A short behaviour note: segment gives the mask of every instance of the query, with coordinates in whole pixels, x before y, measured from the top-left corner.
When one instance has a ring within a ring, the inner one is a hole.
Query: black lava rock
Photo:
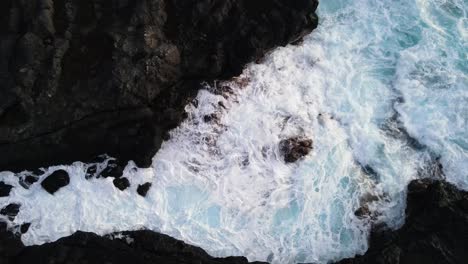
[[[125,177],[121,177],[119,178],[115,178],[113,181],[114,186],[120,190],[122,191],[130,187],[130,183],[129,180]]]
[[[393,264],[397,263],[404,264],[457,264],[468,263],[468,252],[465,247],[468,243],[468,192],[459,190],[451,184],[443,181],[435,181],[428,179],[412,181],[408,187],[407,207],[405,224],[401,229],[394,231],[379,227],[373,230],[370,241],[370,248],[364,255],[338,262],[340,264]]]
[[[114,178],[118,178],[123,176],[123,172],[126,164],[123,164],[114,160],[110,160],[106,168],[101,172],[100,176],[105,178],[110,177]]]
[[[48,192],[51,194],[53,194],[61,188],[68,185],[70,181],[70,180],[69,176],[67,172],[63,170],[59,170],[55,171],[41,182],[42,187]]]
[[[203,87],[200,83],[220,79],[228,79],[239,74],[247,63],[255,61],[273,48],[293,42],[317,27],[318,19],[314,12],[318,4],[318,0],[223,0],[146,0],[124,1],[82,0],[52,1],[32,0],[26,1],[2,0],[0,6],[0,154],[0,171],[8,170],[17,171],[59,164],[67,164],[78,160],[86,162],[103,153],[126,161],[134,160],[138,167],[148,167],[166,132],[175,127],[183,120],[187,102]]]
[[[19,212],[20,206],[22,205],[13,203],[4,207],[0,210],[0,214],[3,215],[7,216],[10,221],[13,221],[16,216]]]
[[[20,227],[20,232],[23,234],[27,232],[28,231],[31,224],[29,223],[25,223],[26,224],[22,224]]]
[[[144,184],[138,186],[137,191],[138,194],[144,197],[145,197],[147,193],[151,187],[152,185],[153,184],[148,182]]]
[[[217,117],[217,116],[214,112],[213,114],[207,115],[206,114],[203,118],[204,122],[206,122],[207,123],[212,121],[216,119]]]
[[[309,139],[305,139],[299,138],[294,138],[287,139],[280,141],[279,146],[281,153],[284,157],[284,161],[288,163],[296,162],[297,161],[305,156],[310,153],[310,152],[313,148],[313,141]]]
[[[94,177],[96,175],[97,169],[97,165],[93,164],[94,165],[89,166],[86,171],[85,177],[86,179],[90,179]]]
[[[8,226],[7,222],[6,222],[2,220],[0,220],[0,233],[3,232],[5,232],[6,231]]]
[[[39,179],[39,177],[33,174],[31,174],[24,176],[19,179],[19,183],[23,188],[28,189],[29,189],[32,184],[36,183]]]
[[[14,187],[10,185],[3,182],[0,182],[0,197],[5,197],[9,196],[9,194],[11,190]]]
[[[47,264],[51,263],[62,264],[74,263],[83,264],[101,264],[105,263],[120,264],[126,264],[130,263],[141,264],[174,264],[189,263],[212,264],[245,264],[249,263],[245,257],[213,258],[200,248],[186,244],[182,241],[177,240],[168,236],[149,231],[137,231],[133,232],[122,232],[123,238],[118,238],[117,234],[112,234],[108,236],[102,237],[92,233],[77,232],[71,236],[60,239],[57,241],[37,246],[24,247],[21,242],[20,238],[7,233],[0,233],[0,263],[10,264]],[[131,243],[126,239],[127,238],[131,239]]]

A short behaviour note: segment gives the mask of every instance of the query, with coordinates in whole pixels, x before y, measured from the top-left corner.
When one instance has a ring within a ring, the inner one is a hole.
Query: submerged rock
[[[59,170],[55,171],[50,175],[45,178],[41,183],[41,185],[45,190],[51,194],[53,194],[61,188],[68,185],[70,183],[70,179],[68,174],[66,171],[62,170]]]
[[[468,263],[468,252],[465,247],[468,243],[468,192],[459,190],[451,184],[444,181],[435,181],[427,179],[414,181],[409,183],[405,225],[400,229],[395,231],[382,229],[374,230],[371,237],[369,250],[366,254],[352,259],[347,259],[337,263],[341,264],[393,264],[397,263],[404,264],[459,264]]]
[[[284,159],[285,162],[290,163],[295,162],[307,155],[313,148],[313,141],[310,139],[305,139],[299,138],[295,137],[297,138],[292,138],[283,140],[279,143],[279,147],[282,155],[283,155]]]
[[[120,1],[86,0],[54,1],[31,0],[27,1],[2,0],[0,6],[0,153],[0,171],[8,170],[17,171],[59,164],[67,164],[78,160],[87,162],[103,152],[124,161],[134,160],[138,167],[147,167],[168,131],[182,122],[186,102],[201,88],[200,82],[229,78],[238,75],[246,64],[261,57],[272,48],[290,43],[302,37],[317,26],[315,10],[319,1],[285,0],[150,0]]]
[[[43,173],[36,173],[38,174],[33,173],[29,173],[25,175],[24,175],[19,178],[19,183],[23,188],[28,189],[30,188],[30,186],[37,182],[39,180],[39,176],[37,176]]]
[[[367,218],[371,216],[371,212],[368,206],[366,205],[364,205],[360,207],[354,212],[355,216],[361,219]]]
[[[95,177],[97,172],[98,167],[97,166],[96,164],[93,164],[89,166],[86,170],[85,174],[85,178],[89,180],[90,179]]]

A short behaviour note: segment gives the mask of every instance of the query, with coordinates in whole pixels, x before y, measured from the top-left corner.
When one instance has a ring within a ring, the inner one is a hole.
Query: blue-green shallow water
[[[77,162],[71,166],[52,167],[45,171],[43,178],[59,167],[72,174],[70,185],[51,196],[35,184],[30,190],[22,189],[13,173],[4,172],[0,175],[10,184],[15,186],[10,197],[0,199],[0,207],[11,202],[22,203],[21,211],[10,226],[29,222],[32,227],[21,237],[25,244],[39,244],[55,240],[79,230],[104,234],[110,232],[146,228],[162,232],[199,246],[216,256],[243,255],[250,259],[282,263],[310,262],[325,263],[365,252],[371,219],[359,219],[353,214],[361,205],[367,205],[378,222],[385,222],[395,228],[402,224],[405,205],[405,187],[410,180],[420,177],[433,177],[430,167],[440,161],[445,178],[468,190],[468,45],[467,1],[379,0],[322,0],[319,7],[320,25],[301,45],[280,48],[268,56],[262,64],[249,65],[241,77],[225,84],[233,88],[233,94],[216,95],[205,89],[198,94],[199,106],[188,105],[189,119],[172,132],[172,137],[154,157],[153,168],[134,170],[130,164],[124,173],[133,186],[126,193],[115,189],[110,180],[85,180],[85,169],[90,165]],[[279,140],[295,136],[311,138],[314,142],[313,152],[296,164],[284,164],[278,146]],[[135,186],[148,181],[154,184],[145,199],[137,195]],[[204,115],[213,113],[220,117],[216,123],[203,122]]]

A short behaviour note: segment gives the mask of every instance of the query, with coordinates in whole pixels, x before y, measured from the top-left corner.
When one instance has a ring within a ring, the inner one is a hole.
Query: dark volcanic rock
[[[310,152],[313,148],[313,141],[309,139],[293,138],[283,140],[279,143],[279,147],[282,155],[283,155],[285,162],[290,163],[295,162],[310,153]]]
[[[67,172],[63,170],[59,170],[55,171],[50,175],[45,178],[41,183],[41,185],[45,190],[51,194],[53,194],[61,188],[68,185],[70,181],[70,180],[69,176]]]
[[[121,177],[119,178],[115,178],[113,181],[114,186],[120,190],[122,191],[130,187],[130,183],[129,180],[125,177]]]
[[[0,232],[2,232],[6,231],[8,226],[7,222],[4,221],[6,220],[0,220]]]
[[[151,187],[152,185],[153,184],[148,182],[144,184],[138,186],[137,191],[138,194],[144,197],[145,197],[147,193]]]
[[[55,242],[37,246],[26,247],[22,246],[19,238],[15,239],[10,238],[10,244],[0,245],[0,263],[31,264],[47,264],[51,263],[60,264],[66,264],[70,263],[81,264],[102,264],[106,263],[119,264],[126,264],[130,263],[141,264],[155,264],[159,263],[170,264],[192,263],[211,264],[247,264],[248,262],[245,258],[241,257],[219,258],[213,258],[200,248],[188,245],[181,241],[172,238],[168,236],[148,231],[137,231],[135,232],[125,232],[122,234],[124,238],[120,239],[113,235],[101,237],[91,233],[78,232],[69,237],[63,238]],[[0,242],[7,237],[0,234]]]
[[[19,237],[16,235],[1,228],[0,229],[0,263],[4,264],[8,264],[12,263],[10,260],[10,256],[14,256],[20,252],[23,247],[23,245]]]
[[[77,161],[90,161],[93,157],[105,153],[125,161],[134,160],[139,167],[149,166],[153,155],[158,149],[166,132],[180,123],[188,99],[196,94],[201,82],[232,77],[240,73],[245,64],[256,60],[272,48],[295,41],[317,26],[317,18],[314,12],[317,6],[317,0],[136,0],[132,1],[78,0],[32,0],[26,1],[2,0],[0,4],[0,131],[0,171],[11,170],[15,171]]]
[[[29,189],[30,186],[35,183],[39,180],[39,177],[33,174],[28,174],[30,175],[26,175],[20,178],[19,181],[20,185],[26,189]]]
[[[1,209],[0,212],[1,215],[7,216],[10,221],[13,221],[16,216],[19,212],[21,205],[19,204],[11,203],[13,204],[9,204]]]
[[[9,196],[10,192],[13,187],[13,186],[10,185],[3,182],[0,182],[0,197],[5,197]]]
[[[94,165],[90,165],[86,170],[85,177],[86,179],[90,179],[96,176],[97,170],[97,165],[93,164]]]
[[[112,161],[109,161],[107,167],[101,172],[100,176],[103,177],[108,178],[106,177],[118,178],[123,176],[123,174],[126,164],[123,164],[114,160],[110,160]]]
[[[455,186],[443,181],[419,180],[411,182],[408,188],[408,193],[406,215],[406,222],[402,228],[396,231],[384,230],[375,230],[372,235],[368,252],[363,256],[359,256],[353,259],[342,260],[339,264],[420,264],[461,264],[468,263],[468,192],[460,191]]]
[[[25,223],[26,224],[22,224],[20,227],[20,232],[23,234],[27,232],[28,231],[31,224],[29,223]]]

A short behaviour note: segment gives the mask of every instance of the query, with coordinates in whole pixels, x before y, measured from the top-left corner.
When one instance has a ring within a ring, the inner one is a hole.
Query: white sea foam
[[[367,247],[369,220],[360,220],[353,214],[365,201],[364,197],[380,197],[380,201],[368,203],[379,221],[384,221],[394,228],[402,225],[406,184],[412,179],[423,176],[426,165],[439,156],[447,178],[461,187],[468,188],[467,123],[468,119],[466,9],[462,1],[427,1],[327,0],[320,3],[321,25],[299,46],[290,46],[277,49],[260,64],[250,65],[239,78],[199,91],[197,103],[186,106],[189,118],[171,133],[171,137],[154,157],[152,168],[134,170],[132,163],[124,170],[131,183],[130,189],[122,192],[114,187],[110,179],[85,179],[86,165],[78,162],[72,165],[49,168],[40,180],[61,167],[72,175],[71,183],[52,196],[35,183],[28,191],[19,186],[15,175],[5,172],[0,175],[6,182],[15,186],[9,198],[0,198],[0,206],[13,202],[21,202],[20,212],[12,224],[31,223],[29,231],[21,237],[27,246],[53,241],[79,230],[106,234],[111,232],[147,228],[164,233],[202,247],[214,256],[243,255],[252,260],[266,260],[276,263],[312,262],[323,263],[364,252]],[[285,164],[279,152],[278,141],[293,136],[309,137],[314,140],[314,151],[302,160],[293,164]],[[146,198],[137,195],[137,185],[148,181],[154,183]],[[204,115],[216,114],[214,120],[205,123]]]

